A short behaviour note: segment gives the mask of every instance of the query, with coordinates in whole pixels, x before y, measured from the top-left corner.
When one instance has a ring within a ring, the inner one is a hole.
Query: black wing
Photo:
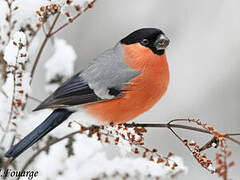
[[[39,105],[34,111],[47,108],[57,108],[71,106],[84,104],[103,100],[95,94],[93,90],[89,87],[88,83],[82,79],[79,75],[81,73],[78,73],[65,82],[50,96]],[[120,94],[120,90],[119,93],[117,94]]]

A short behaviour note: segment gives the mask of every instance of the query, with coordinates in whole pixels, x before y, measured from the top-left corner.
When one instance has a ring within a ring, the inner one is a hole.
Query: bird
[[[141,28],[131,33],[116,43],[114,47],[106,50],[95,58],[88,66],[64,82],[48,97],[32,111],[35,111],[50,108],[54,110],[42,123],[5,153],[5,157],[15,159],[26,150],[43,137],[70,117],[73,116],[77,118],[81,121],[81,116],[83,113],[89,117],[89,121],[93,121],[93,123],[106,124],[114,123],[115,124],[125,123],[132,120],[141,114],[152,108],[161,98],[167,90],[169,82],[169,68],[166,56],[166,49],[169,45],[170,41],[163,31],[157,28]]]

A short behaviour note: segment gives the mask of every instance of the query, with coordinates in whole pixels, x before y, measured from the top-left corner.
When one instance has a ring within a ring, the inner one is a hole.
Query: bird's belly
[[[167,77],[163,74],[159,74],[159,77],[155,77],[154,82],[148,78],[143,76],[139,76],[132,80],[130,85],[126,87],[124,92],[122,96],[116,99],[85,105],[85,108],[88,113],[95,118],[100,121],[110,123],[110,122],[117,123],[124,123],[129,121],[148,110],[163,96],[167,89],[168,83],[168,73]]]

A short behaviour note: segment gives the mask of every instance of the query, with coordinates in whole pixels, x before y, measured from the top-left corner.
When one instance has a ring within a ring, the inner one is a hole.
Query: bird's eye
[[[143,39],[141,42],[142,45],[148,45],[149,44],[149,40],[147,39]]]

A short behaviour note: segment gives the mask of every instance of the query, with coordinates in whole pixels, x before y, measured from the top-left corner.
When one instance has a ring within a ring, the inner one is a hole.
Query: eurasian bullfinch
[[[40,139],[63,122],[70,116],[74,114],[79,120],[81,113],[88,114],[89,117],[99,123],[124,123],[129,121],[148,110],[163,96],[167,89],[169,82],[169,70],[165,52],[166,47],[168,46],[170,41],[161,30],[153,28],[144,28],[136,31],[125,37],[112,48],[105,51],[93,60],[89,66],[70,78],[65,82],[51,95],[38,106],[34,111],[49,108],[55,109],[48,117],[48,118],[8,151],[5,156],[14,159]]]

